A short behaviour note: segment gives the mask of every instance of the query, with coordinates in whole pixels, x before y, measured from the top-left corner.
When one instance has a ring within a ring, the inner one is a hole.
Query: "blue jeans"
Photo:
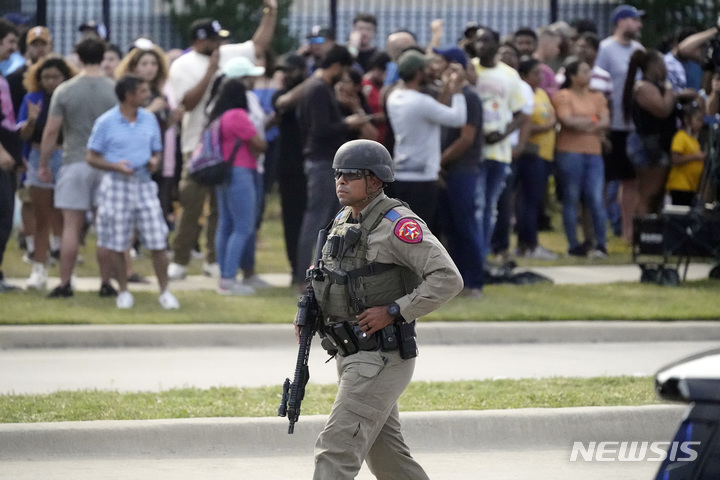
[[[536,154],[523,154],[516,160],[516,181],[518,192],[518,197],[516,205],[516,221],[518,236],[518,244],[519,248],[534,249],[538,244],[538,219],[543,207],[543,199],[547,184],[549,171],[548,162]]]
[[[483,289],[483,259],[480,248],[481,242],[480,231],[475,214],[475,199],[479,174],[467,173],[457,173],[446,176],[446,188],[440,191],[438,210],[443,212],[442,219],[442,229],[448,241],[448,251],[461,274],[466,288]]]
[[[506,180],[511,171],[511,167],[509,163],[505,163],[493,160],[486,159],[480,163],[480,170],[478,180],[476,198],[476,218],[479,226],[481,243],[481,255],[484,260],[489,253],[492,236],[497,216],[497,202],[505,186]]]
[[[578,205],[581,197],[590,210],[596,237],[597,246],[606,247],[606,215],[603,196],[604,180],[604,166],[602,157],[598,155],[563,152],[556,152],[556,170],[558,182],[562,184],[562,212],[564,228],[570,249],[579,246],[577,235]]]
[[[257,194],[256,183],[257,171],[241,167],[232,167],[232,178],[229,184],[216,187],[219,216],[215,241],[217,259],[220,266],[222,278],[226,279],[235,278],[242,257],[246,262],[246,256],[250,250],[249,244],[254,244],[255,232],[255,222],[257,215]],[[251,254],[254,258],[254,247]]]
[[[264,210],[264,176],[253,169],[253,174],[256,192],[256,215],[254,221],[254,227],[252,235],[245,248],[241,257],[240,268],[245,271],[254,271],[255,267],[256,251],[256,237],[261,225],[261,220]]]

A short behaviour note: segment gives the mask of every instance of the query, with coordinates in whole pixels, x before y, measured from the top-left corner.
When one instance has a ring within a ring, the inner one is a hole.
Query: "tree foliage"
[[[251,38],[258,26],[263,14],[263,0],[165,0],[170,4],[172,18],[185,45],[189,45],[190,41],[188,31],[191,24],[194,20],[201,18],[211,18],[216,19],[221,23],[222,27],[230,32],[231,40],[235,42],[242,42]],[[290,36],[286,20],[293,0],[278,0],[278,11],[275,32],[271,47],[276,53],[283,53],[293,49],[297,46],[297,41]]]
[[[642,43],[646,46],[654,48],[661,46],[680,30],[686,28],[695,28],[699,30],[703,30],[715,25],[720,9],[720,0],[634,0],[629,2],[637,8],[646,11],[643,23]]]

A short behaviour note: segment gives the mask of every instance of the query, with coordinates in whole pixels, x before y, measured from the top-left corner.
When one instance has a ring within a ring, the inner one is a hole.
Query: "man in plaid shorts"
[[[155,116],[143,108],[150,95],[150,86],[137,75],[126,75],[117,82],[115,89],[120,104],[111,109],[97,119],[88,141],[87,161],[91,166],[105,171],[99,188],[96,226],[98,245],[111,251],[120,289],[116,302],[118,308],[127,309],[133,306],[134,300],[127,288],[126,268],[123,252],[129,248],[135,231],[139,232],[141,241],[152,253],[153,265],[161,291],[159,302],[164,309],[179,309],[179,303],[168,289],[166,243],[168,231],[158,197],[156,183],[151,180],[151,173],[160,166],[162,152],[161,133]]]

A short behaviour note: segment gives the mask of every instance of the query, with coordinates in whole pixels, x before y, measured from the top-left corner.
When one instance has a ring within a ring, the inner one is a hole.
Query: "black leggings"
[[[9,172],[0,169],[0,281],[4,278],[1,268],[7,243],[10,237],[13,224],[15,189],[15,177],[14,172]]]

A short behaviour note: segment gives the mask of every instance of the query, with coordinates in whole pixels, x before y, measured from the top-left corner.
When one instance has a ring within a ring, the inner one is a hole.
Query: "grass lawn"
[[[282,390],[278,387],[244,388],[178,389],[155,393],[124,393],[100,391],[58,392],[45,395],[0,395],[0,423],[18,423],[41,422],[219,417],[261,417],[276,416]],[[600,377],[591,379],[567,378],[449,382],[412,382],[400,399],[402,411],[475,410],[523,408],[548,408],[590,406],[645,405],[661,403],[654,395],[652,381],[650,377]],[[337,390],[335,385],[311,385],[307,387],[306,395],[302,405],[302,415],[328,414]]]
[[[623,283],[591,286],[539,284],[526,286],[494,285],[486,286],[486,298],[481,301],[459,297],[422,319],[427,321],[593,320],[598,319],[625,320],[661,320],[720,319],[717,280],[685,282],[678,287],[671,288],[654,285]],[[115,308],[114,300],[99,298],[96,292],[79,292],[71,299],[48,300],[40,292],[17,292],[3,295],[0,313],[0,325],[45,324],[165,324],[188,323],[289,323],[295,314],[297,294],[289,288],[266,289],[251,297],[230,297],[217,295],[210,291],[175,291],[182,308],[177,311],[165,311],[158,305],[156,292],[134,292],[135,306],[131,311],[121,311]]]

